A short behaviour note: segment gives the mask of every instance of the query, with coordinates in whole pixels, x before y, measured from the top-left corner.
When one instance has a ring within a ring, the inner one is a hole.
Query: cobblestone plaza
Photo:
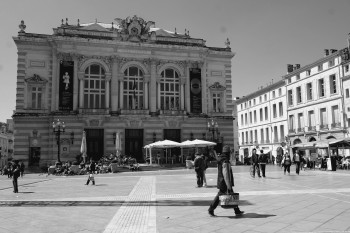
[[[298,177],[293,171],[290,175],[283,175],[283,171],[278,166],[267,166],[267,178],[254,179],[249,176],[249,166],[233,166],[235,181],[235,190],[240,193],[241,209],[246,213],[241,217],[235,217],[233,210],[218,208],[214,211],[217,217],[209,217],[207,210],[217,191],[216,186],[217,168],[209,168],[207,172],[208,188],[195,188],[195,175],[193,170],[180,169],[170,170],[160,170],[96,175],[96,186],[85,186],[86,176],[50,176],[35,174],[28,174],[19,179],[19,194],[12,193],[12,181],[4,176],[0,176],[0,204],[1,208],[0,227],[0,232],[82,232],[86,233],[91,232],[345,232],[350,231],[350,185],[348,181],[350,174],[347,170],[330,171],[310,170],[302,171]]]

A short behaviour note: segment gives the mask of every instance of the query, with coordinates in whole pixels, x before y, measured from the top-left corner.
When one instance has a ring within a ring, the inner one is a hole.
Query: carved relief
[[[122,19],[118,18],[114,19],[118,22],[120,29],[121,27],[121,33],[120,31],[123,40],[131,41],[136,42],[147,40],[149,37],[149,32],[151,27],[155,25],[156,24],[152,21],[147,21],[147,22],[141,18],[136,16],[130,17],[125,18],[127,19]]]
[[[215,82],[213,85],[209,86],[210,91],[211,90],[218,91],[223,91],[227,88],[223,86],[218,82]]]
[[[169,127],[173,128],[177,127],[177,122],[175,121],[169,121],[168,123]]]
[[[47,83],[47,80],[43,78],[42,78],[38,75],[37,74],[33,74],[33,76],[25,79],[26,82],[31,83],[43,84]]]
[[[141,121],[134,120],[130,120],[132,121],[129,121],[129,126],[133,128],[139,128],[140,126]]]
[[[72,61],[73,61],[73,58],[76,57],[76,54],[70,53],[65,53],[59,52],[57,53],[57,57],[59,60]]]

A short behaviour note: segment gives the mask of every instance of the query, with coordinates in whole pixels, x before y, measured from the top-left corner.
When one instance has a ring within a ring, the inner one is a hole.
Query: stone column
[[[207,100],[208,102],[206,89],[207,88],[206,81],[205,64],[204,62],[200,62],[199,65],[200,70],[201,68],[201,86],[202,108],[202,113],[207,113]]]
[[[148,88],[151,77],[150,75],[144,75],[144,80],[143,78],[145,86],[144,87],[144,109],[148,109],[149,111],[149,90],[148,92],[149,86]]]
[[[156,83],[157,84],[156,87],[157,92],[156,90],[157,96],[157,109],[160,109],[161,107],[161,93],[160,93],[161,91],[160,86],[161,80],[161,76],[157,76]]]
[[[119,98],[118,93],[119,95],[118,87],[119,89],[118,74],[119,58],[114,58],[113,61],[112,66],[112,70],[111,89],[111,111],[115,112],[116,111],[118,110],[118,104]]]
[[[73,110],[77,110],[78,106],[78,98],[79,88],[78,71],[78,58],[77,56],[73,56],[74,67],[73,82]]]
[[[51,111],[56,111],[57,107],[56,109],[57,104],[55,103],[59,100],[56,100],[57,86],[57,78],[59,75],[59,71],[58,67],[59,63],[59,59],[57,59],[57,52],[56,48],[53,48],[52,51],[53,56],[52,59],[52,81],[51,94],[52,92],[51,99]]]
[[[180,104],[180,109],[181,111],[185,110],[185,85],[187,80],[186,77],[181,77],[180,80],[180,99],[181,97]]]
[[[185,67],[184,71],[186,79],[185,92],[185,98],[186,102],[185,100],[186,105],[185,107],[187,112],[189,113],[191,112],[190,105],[190,80],[189,69],[191,66],[191,65],[190,61],[187,61]]]
[[[123,103],[123,87],[124,75],[123,73],[119,73],[118,77],[119,83],[119,98],[120,96],[119,100],[120,100],[119,104],[119,108],[122,109],[124,108]]]
[[[82,72],[78,72],[79,86],[79,109],[80,109],[84,108],[84,97],[83,99],[84,95],[84,73]]]
[[[105,93],[105,108],[108,109],[110,108],[110,87],[111,75],[110,73],[106,73],[106,79],[105,77],[106,82],[105,89],[106,90]]]
[[[152,60],[151,63],[151,69],[150,86],[150,98],[149,105],[150,103],[150,108],[149,108],[151,113],[155,113],[157,109],[157,80],[156,65],[157,61],[156,60]]]

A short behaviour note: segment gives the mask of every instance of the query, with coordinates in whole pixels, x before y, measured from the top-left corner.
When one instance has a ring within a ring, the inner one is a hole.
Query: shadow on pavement
[[[17,207],[19,206],[24,207],[29,206],[44,207],[51,206],[60,207],[83,206],[120,206],[125,203],[125,206],[146,206],[144,205],[152,206],[208,206],[208,208],[213,200],[169,200],[147,201],[130,201],[126,203],[123,200],[113,201],[56,201],[52,201],[0,201],[0,206],[13,207]],[[249,201],[240,200],[240,206],[253,205]],[[21,192],[24,193],[31,193],[29,192]]]
[[[264,218],[273,217],[277,215],[269,214],[264,214],[250,213],[246,213],[241,216],[231,216],[227,218]]]

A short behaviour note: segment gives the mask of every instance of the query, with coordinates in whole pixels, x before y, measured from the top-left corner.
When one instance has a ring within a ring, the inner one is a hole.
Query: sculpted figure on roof
[[[116,18],[115,20],[119,25],[121,29],[121,34],[124,40],[140,40],[140,39],[144,40],[148,38],[149,29],[156,24],[152,21],[147,22],[143,19],[135,15],[132,18],[128,17],[125,19]]]

